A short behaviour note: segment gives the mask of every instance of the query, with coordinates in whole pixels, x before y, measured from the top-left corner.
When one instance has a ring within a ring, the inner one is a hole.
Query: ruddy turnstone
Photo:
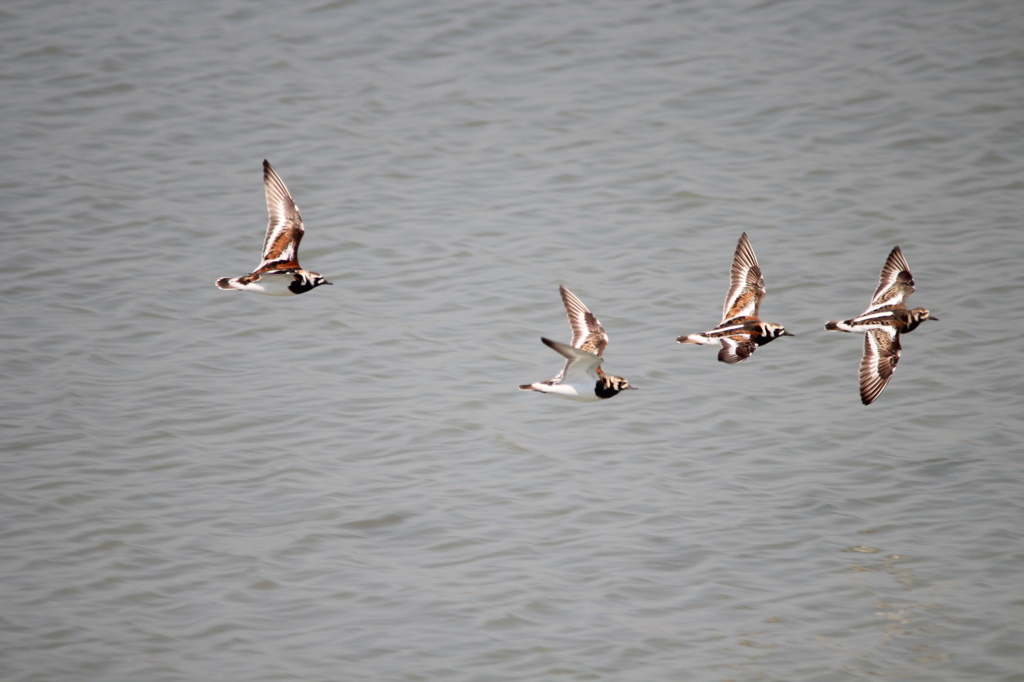
[[[600,366],[603,361],[602,354],[608,344],[608,337],[599,321],[574,294],[561,285],[560,291],[572,332],[572,343],[568,345],[542,337],[542,342],[566,358],[566,364],[560,373],[552,379],[519,386],[520,390],[546,393],[572,400],[590,402],[611,398],[624,390],[635,390],[626,379],[604,373]]]
[[[275,296],[288,296],[302,294],[323,284],[333,284],[318,273],[301,269],[297,255],[298,247],[304,233],[304,228],[299,211],[285,185],[268,161],[263,160],[265,192],[269,216],[269,222],[264,242],[262,261],[252,273],[236,278],[220,278],[215,282],[219,289],[250,291],[261,294]]]
[[[865,332],[864,351],[859,370],[860,392],[863,405],[869,405],[876,399],[890,380],[901,354],[900,334],[914,331],[924,320],[938,320],[925,308],[906,309],[905,301],[915,291],[914,281],[900,247],[896,245],[889,255],[881,272],[879,285],[866,311],[857,317],[842,321],[828,321],[825,326],[825,330],[851,332]]]
[[[731,285],[724,303],[722,322],[714,329],[704,333],[679,336],[676,341],[683,344],[722,344],[718,356],[719,361],[731,364],[739,363],[746,359],[760,346],[764,345],[781,336],[795,336],[778,324],[761,321],[758,316],[760,304],[766,293],[764,282],[756,257],[745,232],[740,237],[735,253],[731,270]]]

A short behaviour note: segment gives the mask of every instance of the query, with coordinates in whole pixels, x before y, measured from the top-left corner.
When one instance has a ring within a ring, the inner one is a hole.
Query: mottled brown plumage
[[[262,260],[256,270],[244,276],[235,278],[221,278],[216,281],[216,287],[226,290],[241,290],[270,295],[284,296],[301,294],[318,286],[330,283],[318,273],[303,270],[298,261],[298,246],[304,234],[304,226],[298,209],[286,187],[268,161],[263,160],[265,191],[269,220],[263,246]]]
[[[722,346],[717,357],[722,363],[735,364],[747,359],[759,346],[764,345],[781,336],[793,336],[780,325],[759,320],[760,304],[766,294],[764,280],[754,252],[745,231],[738,241],[731,268],[730,285],[723,307],[722,320],[716,328],[707,332],[680,336],[677,341],[684,344],[707,344],[718,343]]]
[[[562,370],[553,379],[518,386],[520,390],[547,393],[568,399],[589,402],[610,398],[622,391],[633,389],[626,379],[604,373],[601,368],[603,353],[608,344],[608,337],[599,321],[574,294],[561,285],[560,292],[572,333],[572,343],[568,345],[542,337],[541,341],[564,357],[566,362]]]
[[[825,324],[825,330],[848,332],[865,332],[864,349],[859,369],[859,382],[862,404],[868,405],[875,401],[890,380],[901,355],[901,335],[913,331],[925,320],[938,320],[925,308],[906,309],[905,302],[915,290],[914,281],[906,261],[899,246],[895,246],[890,253],[881,271],[879,284],[867,309],[860,315],[851,319],[830,321]]]

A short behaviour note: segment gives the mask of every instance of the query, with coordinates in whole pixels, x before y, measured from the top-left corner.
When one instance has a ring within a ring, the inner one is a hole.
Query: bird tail
[[[223,290],[236,290],[241,288],[235,285],[235,281],[231,278],[224,277],[217,280],[215,283],[217,287]]]

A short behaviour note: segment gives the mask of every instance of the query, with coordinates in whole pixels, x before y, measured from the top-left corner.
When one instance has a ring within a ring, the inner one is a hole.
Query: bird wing
[[[600,356],[583,349],[578,348],[542,337],[542,342],[563,356],[566,360],[566,364],[562,371],[556,379],[568,384],[585,383],[589,381],[596,381],[598,377],[598,370],[603,360]]]
[[[760,304],[766,293],[763,277],[757,260],[745,231],[738,241],[731,269],[731,284],[724,303],[722,323],[740,316],[758,316]]]
[[[874,294],[867,312],[886,306],[893,306],[904,305],[908,297],[915,291],[913,278],[906,261],[899,246],[895,246],[889,255],[880,273],[879,285]]]
[[[298,209],[285,185],[268,161],[264,160],[264,181],[269,220],[263,248],[262,262],[255,272],[263,272],[276,270],[300,269],[297,256],[298,247],[304,233],[304,226]]]
[[[573,293],[563,286],[560,286],[560,292],[566,311],[572,334],[571,346],[588,352],[600,358],[608,344],[608,336],[599,321]]]
[[[719,361],[729,364],[735,364],[741,362],[746,359],[757,349],[757,345],[752,342],[741,342],[729,337],[720,337],[721,347],[718,354]]]
[[[860,391],[863,404],[867,405],[872,403],[887,385],[899,360],[901,353],[901,347],[898,330],[891,327],[869,329],[865,334],[864,351],[859,370]]]

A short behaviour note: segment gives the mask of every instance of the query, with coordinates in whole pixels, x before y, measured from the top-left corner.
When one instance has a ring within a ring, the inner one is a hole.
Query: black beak
[[[933,316],[929,316],[927,319],[935,321],[939,321],[939,318],[937,318]]]

